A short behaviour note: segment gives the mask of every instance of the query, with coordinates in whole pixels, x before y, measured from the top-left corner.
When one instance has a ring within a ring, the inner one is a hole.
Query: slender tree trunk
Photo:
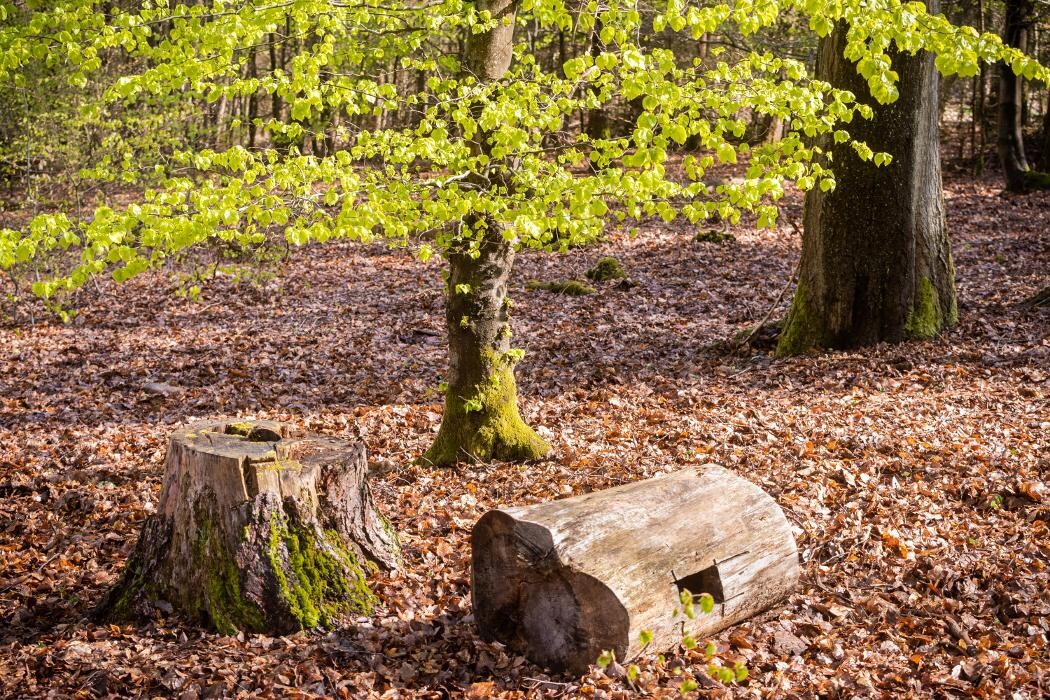
[[[248,146],[250,149],[254,149],[256,145],[257,126],[256,121],[258,118],[258,89],[252,91],[248,98],[247,112]],[[249,77],[254,79],[258,77],[257,54],[253,51],[252,57],[249,66]]]
[[[953,265],[944,220],[938,137],[938,78],[930,54],[895,54],[892,65],[899,74],[899,99],[891,105],[874,105],[874,120],[855,120],[850,126],[851,135],[866,142],[873,150],[889,152],[895,160],[884,168],[858,159],[849,144],[830,145],[837,184],[833,192],[812,189],[806,197],[802,260],[798,287],[778,345],[779,354],[797,354],[813,348],[845,348],[934,336],[957,320]],[[847,28],[841,24],[821,44],[817,75],[839,88],[867,95],[866,81],[858,75],[854,64],[843,57]],[[931,1],[930,12],[939,10]]]
[[[976,177],[983,176],[986,147],[986,78],[985,63],[981,61],[978,75],[974,77],[975,83],[975,101],[973,113],[973,143],[974,159],[973,172]],[[982,35],[985,31],[985,11],[984,0],[978,0],[978,28]]]
[[[1022,112],[1022,79],[1014,74],[1010,67],[1004,63],[998,65],[999,73],[998,138],[998,152],[1008,191],[1023,191],[1026,187],[1028,166],[1023,143]],[[1028,26],[1031,20],[1031,0],[1006,0],[1003,36],[1003,42],[1007,45],[1024,51]]]
[[[462,226],[481,235],[472,250],[470,236],[446,253],[451,268],[448,283],[447,320],[449,339],[449,372],[444,411],[438,435],[422,460],[441,466],[460,461],[510,460],[540,458],[551,449],[524,421],[518,411],[514,372],[515,356],[510,350],[510,329],[507,284],[514,258],[513,246],[505,240],[498,222],[481,217],[465,219]],[[513,55],[515,0],[478,0],[478,10],[488,10],[494,18],[509,18],[509,22],[484,33],[468,35],[463,46],[464,70],[482,82],[498,81],[509,69]],[[485,177],[475,176],[475,184],[489,182],[491,187],[508,187],[510,183],[500,180],[501,166],[496,162]],[[487,133],[480,132],[473,146],[477,154],[491,152]]]
[[[608,139],[610,135],[610,125],[607,111],[603,106],[589,109],[586,124],[586,134],[592,139]],[[601,19],[597,17],[592,31],[589,54],[594,60],[602,53],[602,45],[600,37],[603,26]],[[597,91],[592,88],[590,93],[597,96]]]
[[[1042,172],[1050,172],[1050,93],[1048,93],[1047,100],[1043,117],[1042,149],[1039,167]]]

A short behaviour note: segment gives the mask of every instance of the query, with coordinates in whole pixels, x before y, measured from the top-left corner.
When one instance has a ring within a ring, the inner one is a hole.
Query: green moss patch
[[[943,327],[943,315],[937,291],[929,278],[923,277],[919,281],[916,297],[911,311],[907,319],[905,330],[910,338],[925,339],[935,337]]]
[[[595,293],[596,289],[580,281],[571,280],[558,280],[547,282],[542,282],[538,280],[531,280],[526,283],[526,288],[531,291],[541,290],[554,292],[571,296],[581,296]]]
[[[819,345],[821,333],[814,318],[810,312],[806,287],[800,280],[777,343],[776,354],[782,356],[799,355]]]
[[[339,535],[333,532],[317,533],[313,528],[291,524],[285,518],[275,514],[271,520],[268,554],[273,573],[277,580],[279,595],[303,630],[321,626],[330,627],[338,616],[352,612],[370,613],[376,598],[367,585],[364,569],[355,555],[342,545]]]
[[[232,635],[242,630],[256,632],[264,631],[266,627],[262,613],[258,607],[246,598],[241,587],[240,572],[232,556],[205,510],[201,508],[195,511],[196,536],[194,543],[194,554],[195,562],[203,578],[203,595],[200,599],[198,614],[207,620],[222,634]]]
[[[602,282],[622,279],[626,278],[626,273],[620,261],[614,257],[602,257],[586,274],[587,278],[595,282]]]
[[[717,229],[712,228],[699,231],[694,238],[698,242],[720,244],[735,241],[735,237],[731,234]]]
[[[516,400],[516,385],[513,372],[514,359],[506,355],[498,358],[493,352],[484,359],[491,369],[488,379],[474,388],[470,395],[462,396],[450,387],[446,395],[445,410],[440,429],[433,445],[422,457],[423,462],[439,465],[450,465],[461,461],[472,462],[493,459],[509,461],[539,459],[547,455],[552,447],[520,418]]]

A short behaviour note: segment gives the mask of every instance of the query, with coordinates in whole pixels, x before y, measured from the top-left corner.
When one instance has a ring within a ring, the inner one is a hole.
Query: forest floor
[[[528,352],[518,371],[523,415],[556,446],[551,459],[529,464],[487,464],[448,471],[412,465],[434,436],[442,407],[437,390],[446,362],[439,262],[421,263],[404,250],[334,244],[296,251],[275,278],[258,285],[218,277],[197,304],[174,298],[169,279],[151,273],[120,286],[105,283],[70,324],[7,322],[0,336],[0,696],[351,697],[541,696],[674,697],[684,676],[696,675],[703,695],[738,697],[1047,697],[1050,682],[1050,310],[1021,310],[1015,303],[1050,283],[1050,194],[1002,198],[996,183],[949,179],[945,191],[958,275],[961,323],[938,340],[789,359],[772,358],[767,343],[732,351],[722,341],[787,307],[800,248],[797,197],[776,232],[734,228],[734,243],[697,243],[687,226],[651,223],[640,234],[562,255],[523,254],[513,277],[515,341]],[[532,503],[592,491],[707,461],[720,463],[768,489],[793,522],[803,564],[801,586],[784,606],[715,637],[716,663],[746,662],[751,677],[728,689],[705,677],[702,652],[674,650],[663,663],[644,657],[636,683],[596,669],[584,677],[553,676],[475,635],[469,596],[469,532],[479,515],[495,505]],[[405,570],[373,580],[381,602],[373,617],[346,621],[335,630],[283,637],[219,637],[176,617],[119,626],[91,623],[86,615],[116,577],[158,495],[166,436],[177,424],[224,415],[275,418],[367,442],[379,505],[403,536]],[[583,298],[523,289],[526,280],[577,277],[605,253],[620,256],[636,286],[625,291],[610,284]],[[179,389],[168,398],[145,391],[148,382],[163,382]]]

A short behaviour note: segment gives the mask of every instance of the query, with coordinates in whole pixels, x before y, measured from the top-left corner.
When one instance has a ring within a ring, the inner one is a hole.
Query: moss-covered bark
[[[494,225],[474,222],[486,229],[477,248],[449,252],[450,271],[447,316],[449,339],[449,370],[444,413],[436,441],[423,456],[422,461],[438,465],[448,465],[460,461],[515,460],[541,458],[550,448],[522,419],[518,410],[514,366],[520,354],[510,348],[510,302],[507,298],[507,285],[514,258],[513,250]]]
[[[364,571],[356,556],[344,546],[338,533],[320,530],[308,523],[289,522],[288,518],[275,513],[270,520],[270,535],[267,547],[267,560],[277,582],[279,596],[291,615],[303,630],[321,626],[330,627],[339,615],[351,612],[369,613],[376,599],[367,584]]]
[[[551,447],[524,422],[519,413],[516,401],[516,389],[512,360],[490,357],[487,363],[491,372],[486,380],[477,384],[465,395],[450,386],[446,395],[445,410],[437,438],[422,459],[437,465],[447,465],[462,461],[486,461],[491,459],[511,461],[543,458]]]
[[[95,612],[104,619],[128,619],[178,611],[227,635],[242,631],[281,634],[335,624],[340,614],[369,612],[375,600],[365,576],[380,565],[392,569],[399,561],[396,533],[376,511],[367,484],[367,462],[363,447],[328,438],[293,435],[288,425],[265,422],[237,423],[219,422],[193,426],[172,436],[159,510],[148,519],[121,578]]]

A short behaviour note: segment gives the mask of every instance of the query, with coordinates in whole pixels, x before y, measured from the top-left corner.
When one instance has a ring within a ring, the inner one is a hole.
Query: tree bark
[[[597,140],[611,138],[610,125],[608,113],[604,106],[589,109],[586,121],[586,133],[589,138]],[[602,20],[597,17],[592,31],[589,52],[592,59],[597,59],[602,53],[602,44],[600,36],[603,28]],[[598,95],[592,85],[589,89],[592,95]]]
[[[331,624],[339,614],[369,611],[375,599],[366,582],[366,573],[377,566],[395,568],[400,557],[395,533],[376,511],[367,483],[367,465],[363,445],[304,434],[287,424],[264,421],[239,423],[224,421],[193,424],[171,436],[158,512],[148,518],[122,576],[95,612],[100,618],[121,619],[177,610],[228,635],[242,630],[278,635]]]
[[[1048,93],[1043,117],[1042,134],[1042,149],[1039,167],[1042,172],[1050,172],[1050,93]]]
[[[859,159],[849,144],[823,144],[832,154],[837,186],[829,193],[813,187],[806,195],[802,257],[799,283],[778,344],[778,354],[798,354],[814,348],[846,348],[934,336],[957,321],[953,263],[945,223],[939,156],[937,78],[931,54],[895,54],[892,61],[899,76],[899,99],[890,105],[874,105],[873,120],[855,120],[850,126],[851,136],[866,142],[875,152],[884,151],[894,156],[891,165],[879,167]],[[847,28],[841,24],[821,42],[817,74],[834,85],[858,95],[869,95],[866,81],[857,73],[855,65],[843,57]],[[939,11],[935,3],[927,3],[931,12]]]
[[[998,152],[1008,191],[1021,192],[1027,188],[1028,166],[1023,140],[1022,115],[1022,78],[1014,74],[1010,66],[1000,62],[999,67],[998,142]],[[1004,44],[1025,51],[1032,10],[1031,0],[1006,0],[1003,35]]]
[[[472,594],[475,619],[483,638],[499,640],[543,667],[583,672],[607,649],[623,661],[641,652],[648,638],[648,651],[661,652],[682,641],[683,633],[699,638],[744,620],[786,599],[799,578],[798,554],[789,522],[772,498],[755,485],[716,465],[705,465],[590,494],[538,505],[490,511],[479,520],[472,532]],[[715,606],[708,614],[698,609],[692,618],[674,612],[706,592]]]
[[[446,253],[450,268],[447,293],[447,321],[449,340],[449,370],[444,410],[438,435],[422,460],[440,466],[463,461],[538,459],[549,451],[549,445],[524,423],[519,413],[513,367],[517,358],[510,351],[510,329],[507,284],[514,258],[513,246],[504,239],[501,225],[487,217],[471,217],[463,222],[464,229],[477,235],[477,246],[472,249],[470,240],[464,240]],[[515,0],[478,0],[478,10],[489,10],[494,18],[509,20],[482,34],[470,33],[463,46],[463,69],[483,83],[500,80],[509,69],[513,55]],[[477,186],[510,188],[498,163],[494,163],[485,175],[477,174],[470,181]],[[480,131],[473,145],[475,153],[490,154],[489,134]]]

